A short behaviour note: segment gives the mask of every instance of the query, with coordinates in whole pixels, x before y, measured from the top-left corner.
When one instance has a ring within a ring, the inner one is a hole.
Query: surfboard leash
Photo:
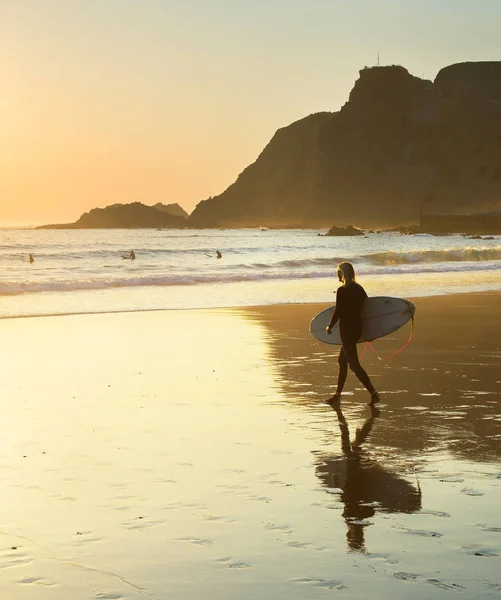
[[[367,341],[360,357],[361,361],[368,347],[370,347],[373,352],[377,357],[381,361],[385,361],[390,359],[397,355],[405,349],[410,343],[413,337],[414,327],[414,315],[412,315],[411,320],[411,329],[409,337],[405,344],[399,349],[390,355],[386,357],[381,357],[375,349],[371,342]]]

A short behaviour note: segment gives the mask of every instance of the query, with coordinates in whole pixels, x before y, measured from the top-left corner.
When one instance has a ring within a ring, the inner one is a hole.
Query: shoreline
[[[57,317],[85,316],[96,315],[118,315],[171,312],[175,313],[187,311],[191,312],[202,311],[231,311],[246,310],[273,307],[314,306],[327,308],[334,305],[332,302],[321,301],[305,302],[298,301],[294,302],[278,302],[263,304],[233,305],[229,306],[178,308],[168,308],[122,309],[102,311],[83,311],[56,313],[0,316],[0,321],[11,320]],[[490,296],[501,295],[501,290],[486,290],[482,291],[462,292],[453,292],[446,294],[437,294],[425,296],[410,296],[403,298],[414,303],[433,299],[463,297],[475,295],[486,296]],[[375,297],[377,294],[371,294],[370,297]]]
[[[332,302],[337,281],[334,269],[336,264],[347,257],[355,264],[358,276],[368,295],[408,298],[436,295],[500,290],[501,253],[500,240],[473,242],[454,236],[450,240],[388,234],[343,239],[312,236],[308,231],[259,232],[253,231],[188,234],[138,231],[128,234],[121,231],[106,235],[90,231],[78,235],[47,235],[39,242],[33,233],[4,234],[0,244],[5,251],[0,258],[3,275],[0,287],[0,318],[133,312],[154,310],[226,308],[280,304]],[[19,261],[28,250],[35,253],[35,263],[28,266]],[[138,261],[124,261],[119,257],[135,248]],[[215,247],[223,253],[223,261],[215,260]]]

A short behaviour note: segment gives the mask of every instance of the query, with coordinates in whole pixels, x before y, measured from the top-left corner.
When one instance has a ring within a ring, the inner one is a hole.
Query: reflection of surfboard
[[[362,334],[359,342],[371,341],[378,338],[383,337],[399,329],[413,317],[416,307],[410,302],[404,299],[388,297],[372,297],[365,299],[362,311]],[[319,313],[311,322],[310,331],[314,337],[320,341],[330,344],[341,344],[339,328],[337,323],[333,328],[330,336],[325,330],[329,323],[335,308],[334,306]]]

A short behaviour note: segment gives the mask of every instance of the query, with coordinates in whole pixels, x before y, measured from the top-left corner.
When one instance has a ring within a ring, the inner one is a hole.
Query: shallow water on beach
[[[1,503],[0,592],[8,600],[81,599],[321,598],[341,592],[353,598],[443,598],[455,592],[466,598],[499,597],[501,541],[500,342],[465,326],[464,336],[445,349],[430,342],[435,336],[449,336],[455,321],[454,308],[434,331],[421,332],[420,341],[390,362],[380,364],[371,353],[363,361],[383,395],[381,405],[371,411],[365,404],[368,396],[350,376],[339,412],[325,404],[335,379],[334,349],[311,338],[304,326],[312,306],[222,311],[187,311],[1,321],[0,336],[10,350],[2,364],[3,425],[0,435],[0,472],[4,483]],[[473,299],[485,311],[496,311],[495,304]],[[388,340],[381,353],[401,340]],[[424,322],[427,307],[418,308]]]
[[[22,316],[206,308],[334,301],[333,291],[337,285],[335,267],[342,260],[352,260],[369,295],[388,295],[410,297],[501,289],[501,236],[473,240],[461,236],[401,235],[394,233],[375,233],[354,237],[326,237],[313,230],[264,230],[258,229],[218,230],[0,230],[0,318]],[[121,260],[131,249],[135,250],[136,260]],[[214,258],[217,247],[224,253],[221,261]],[[27,263],[28,252],[34,253],[35,263]]]

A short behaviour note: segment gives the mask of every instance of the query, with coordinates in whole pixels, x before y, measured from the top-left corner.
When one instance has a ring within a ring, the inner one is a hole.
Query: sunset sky
[[[414,75],[433,79],[442,66],[464,61],[501,59],[501,0],[0,0],[0,225],[35,224],[75,221],[84,210],[117,202],[180,203],[189,213],[200,200],[221,192],[256,158],[277,129],[316,111],[337,111],[345,102],[361,67],[375,64],[379,52],[381,64],[402,64]]]

